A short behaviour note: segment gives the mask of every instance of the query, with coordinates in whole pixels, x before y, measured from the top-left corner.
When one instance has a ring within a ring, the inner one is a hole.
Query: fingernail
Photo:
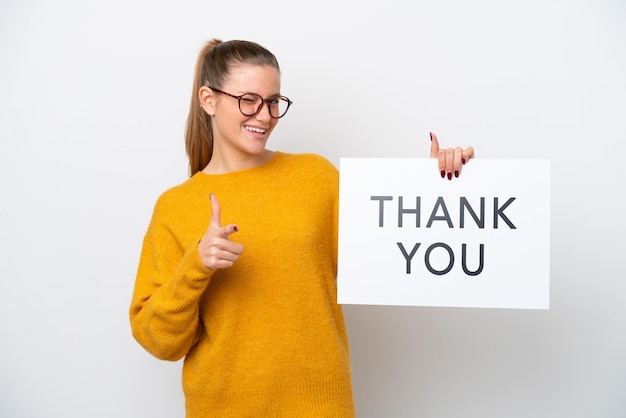
[[[234,229],[235,232],[238,232],[239,230],[238,226],[236,224],[233,229]]]
[[[465,158],[462,158],[462,164],[465,164],[466,162]]]
[[[444,178],[445,178],[445,171],[443,170],[441,170],[441,177]]]
[[[459,171],[457,170],[456,169],[454,174],[457,179],[459,176]]]
[[[432,132],[428,133],[430,134],[430,140],[432,141],[433,140],[433,136]]]
[[[452,179],[452,173],[450,172],[448,172],[447,176],[449,181],[450,180]]]

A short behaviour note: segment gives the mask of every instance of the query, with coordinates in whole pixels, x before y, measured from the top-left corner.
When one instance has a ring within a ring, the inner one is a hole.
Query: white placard
[[[399,158],[341,158],[340,167],[338,303],[346,304],[542,309],[549,309],[550,266],[550,160],[498,159],[473,159],[464,167],[459,178],[443,179],[439,175],[436,159]]]

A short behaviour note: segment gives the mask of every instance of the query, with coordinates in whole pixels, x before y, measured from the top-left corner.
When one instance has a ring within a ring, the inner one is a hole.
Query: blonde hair
[[[198,93],[201,87],[208,86],[221,89],[233,66],[245,64],[250,65],[267,65],[271,66],[280,72],[279,64],[276,58],[269,50],[254,42],[239,40],[234,40],[223,42],[219,39],[212,39],[206,43],[200,52],[196,62],[190,106],[186,124],[185,137],[186,150],[189,161],[189,174],[192,176],[203,169],[211,159],[213,148],[213,135],[211,121],[211,117],[202,109]]]

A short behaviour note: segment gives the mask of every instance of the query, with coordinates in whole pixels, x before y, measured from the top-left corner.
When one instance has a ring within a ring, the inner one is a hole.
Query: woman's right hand
[[[231,224],[224,226],[221,225],[220,205],[216,196],[211,193],[212,214],[209,226],[205,234],[198,244],[198,249],[200,257],[204,265],[209,269],[214,270],[232,267],[235,262],[244,249],[242,244],[231,241],[228,236],[238,231],[237,225]]]

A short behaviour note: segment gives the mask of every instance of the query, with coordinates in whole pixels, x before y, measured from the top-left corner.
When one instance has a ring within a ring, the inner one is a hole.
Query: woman
[[[133,335],[148,352],[161,359],[176,360],[184,357],[183,378],[187,417],[355,417],[352,393],[348,341],[341,307],[336,303],[338,171],[323,157],[311,154],[297,155],[271,151],[265,147],[269,136],[292,102],[280,92],[280,68],[273,54],[256,43],[244,41],[223,42],[216,39],[208,42],[198,57],[186,134],[186,146],[190,164],[190,179],[162,194],[155,205],[153,217],[145,235],[130,312]],[[439,167],[450,179],[473,154],[472,148],[439,150],[436,137],[432,136],[431,156],[439,158]]]

